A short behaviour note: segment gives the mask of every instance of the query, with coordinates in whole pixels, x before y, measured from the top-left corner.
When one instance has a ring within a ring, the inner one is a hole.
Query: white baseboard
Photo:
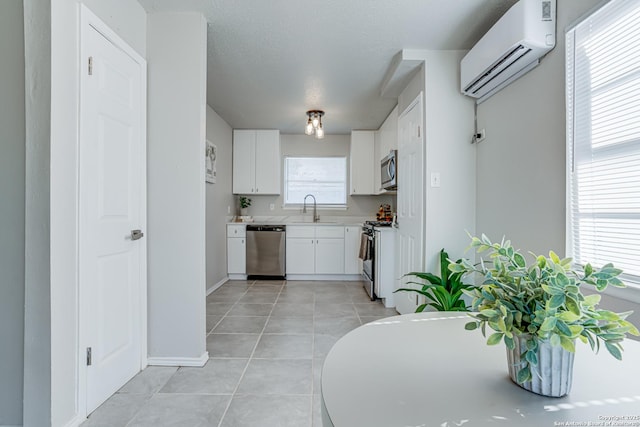
[[[203,355],[198,358],[178,357],[148,357],[148,366],[182,366],[201,367],[205,365],[209,359],[209,355],[207,351]]]
[[[228,281],[229,281],[229,277],[226,277],[224,278],[209,288],[207,289],[206,293],[207,297],[209,295],[221,286]]]
[[[247,280],[247,275],[245,274],[229,274],[229,280]]]

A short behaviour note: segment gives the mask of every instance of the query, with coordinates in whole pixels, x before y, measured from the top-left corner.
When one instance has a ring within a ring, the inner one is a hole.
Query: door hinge
[[[91,347],[87,347],[86,352],[86,362],[87,366],[91,366],[92,364],[92,349]]]
[[[91,55],[88,59],[88,75],[93,75],[93,58]]]

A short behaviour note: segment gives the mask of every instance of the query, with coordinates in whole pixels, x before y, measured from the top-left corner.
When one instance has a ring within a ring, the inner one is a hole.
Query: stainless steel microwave
[[[386,190],[397,190],[397,150],[391,150],[387,156],[381,160],[381,180],[382,188]]]

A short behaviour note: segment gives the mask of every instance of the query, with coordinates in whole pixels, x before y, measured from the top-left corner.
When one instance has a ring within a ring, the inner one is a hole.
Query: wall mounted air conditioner
[[[520,0],[506,12],[467,54],[461,61],[461,89],[463,94],[476,98],[481,102],[538,65],[540,58],[554,48],[556,40],[556,0]]]

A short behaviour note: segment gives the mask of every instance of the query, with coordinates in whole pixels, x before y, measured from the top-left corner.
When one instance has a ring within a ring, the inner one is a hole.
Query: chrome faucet
[[[306,213],[307,211],[306,204],[306,200],[309,196],[313,198],[313,222],[315,223],[319,221],[319,217],[317,214],[317,207],[316,200],[315,196],[311,194],[307,194],[304,199],[303,204],[303,208],[302,213]]]

